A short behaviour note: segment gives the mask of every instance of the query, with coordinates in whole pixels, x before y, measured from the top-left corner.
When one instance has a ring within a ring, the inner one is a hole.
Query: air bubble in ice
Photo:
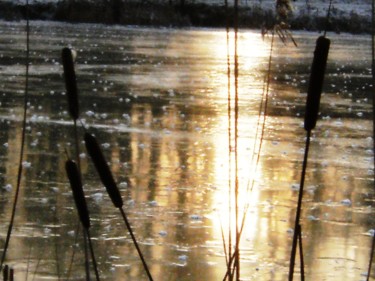
[[[178,259],[181,261],[187,261],[188,258],[187,255],[181,255],[177,257],[179,258]]]
[[[318,218],[312,215],[309,215],[307,218],[308,220],[313,221],[317,221],[318,219]]]
[[[104,149],[108,149],[110,146],[110,144],[108,143],[104,143],[101,145]]]
[[[11,184],[5,184],[7,185],[3,186],[3,189],[8,192],[10,192],[12,189],[13,188]]]
[[[87,116],[91,117],[95,115],[96,114],[92,111],[87,111],[86,114]]]
[[[32,167],[31,166],[31,163],[26,161],[25,161],[22,163],[23,167],[28,168]]]
[[[103,199],[103,193],[99,192],[97,193],[95,193],[91,195],[91,198],[97,203],[101,202]]]
[[[347,206],[351,206],[352,203],[350,199],[343,199],[341,202],[341,204]]]
[[[298,183],[294,183],[291,185],[291,189],[295,191],[298,191],[300,189],[300,185]]]
[[[189,217],[193,220],[201,220],[202,218],[200,215],[194,214]]]
[[[154,200],[152,201],[151,202],[150,200],[149,205],[154,206],[158,206],[158,202]]]
[[[120,182],[119,185],[119,187],[123,188],[127,188],[128,187],[128,183],[126,182]]]

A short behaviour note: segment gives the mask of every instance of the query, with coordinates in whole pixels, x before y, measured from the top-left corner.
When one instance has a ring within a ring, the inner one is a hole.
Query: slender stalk
[[[36,274],[37,272],[42,258],[40,257],[39,257],[34,270],[32,281],[34,281],[36,277]]]
[[[228,270],[229,262],[229,258],[230,256],[228,255],[226,242],[224,233],[224,229],[222,223],[220,223],[221,236],[222,238],[224,252],[225,258],[227,268]],[[222,221],[219,218],[220,222]]]
[[[332,0],[330,0],[329,5],[329,7],[327,13],[325,26],[324,35],[323,35],[325,38],[327,31],[329,22],[331,9],[332,5]]]
[[[27,263],[25,277],[25,281],[29,280],[28,279],[29,272],[30,268],[30,264],[32,249],[32,245],[30,245],[28,254],[28,258]]]
[[[228,225],[229,223],[228,232],[228,251],[224,248],[226,254],[227,270],[227,275],[229,272],[229,280],[232,280],[232,277],[230,273],[230,264],[229,260],[232,255],[232,232],[231,228],[232,220],[232,144],[231,146],[232,138],[232,128],[231,123],[232,125],[231,116],[232,109],[231,102],[232,104],[231,89],[231,70],[230,47],[230,38],[229,21],[228,2],[229,1],[225,0],[226,20],[226,36],[227,58],[227,105],[228,127]],[[223,242],[225,247],[225,241],[223,236]]]
[[[74,245],[72,254],[70,260],[69,266],[67,274],[67,280],[70,280],[70,277],[74,261],[76,251],[75,250],[75,245],[77,244],[80,230],[80,223],[77,223],[75,235]]]
[[[86,228],[86,233],[88,240],[88,244],[91,255],[92,260],[95,274],[96,278],[97,281],[100,281],[99,273],[98,270],[97,263],[94,252],[93,248],[92,243],[90,232],[88,228]]]
[[[153,281],[153,279],[150,272],[146,262],[142,253],[139,247],[136,239],[133,232],[129,222],[125,213],[122,207],[118,209],[120,210],[120,211],[126,226],[128,230],[134,245],[142,262],[144,269],[150,281]]]
[[[302,232],[301,225],[298,225],[298,233],[299,247],[300,259],[301,277],[301,281],[303,281],[305,280],[304,265],[303,245],[302,240]]]
[[[56,208],[55,206],[54,213],[54,226],[55,224],[54,231],[54,235],[55,253],[56,265],[56,269],[58,281],[60,281],[60,277],[61,275],[60,271],[59,252],[58,243],[57,226],[57,207]],[[57,195],[55,197],[56,202],[56,206],[57,206]]]
[[[84,248],[85,260],[85,267],[86,277],[86,281],[91,281],[90,274],[89,263],[88,246],[88,242],[87,232],[85,231],[83,231]]]
[[[372,52],[372,65],[373,95],[372,99],[373,101],[373,117],[372,115],[373,121],[373,152],[375,152],[375,0],[372,0],[372,38],[371,42],[372,44],[371,48]],[[365,280],[369,281],[370,279],[372,265],[375,251],[375,235],[374,233],[372,240],[372,242],[370,256],[368,267],[367,275],[367,279]],[[375,168],[375,156],[374,158],[374,170]]]
[[[27,108],[28,95],[29,83],[29,75],[30,53],[30,35],[29,12],[29,2],[30,1],[26,0],[26,72],[24,96],[23,107],[23,120],[22,125],[21,146],[20,150],[18,171],[17,180],[17,184],[13,203],[11,216],[9,224],[3,252],[1,259],[0,266],[0,272],[2,268],[6,257],[6,255],[13,228],[16,211],[20,190],[21,181],[23,169],[23,163],[22,165],[23,160],[25,141],[26,128]]]
[[[310,144],[311,130],[307,130],[307,133],[305,147],[305,151],[304,155],[302,171],[301,176],[299,193],[295,220],[295,224],[293,238],[291,254],[290,260],[289,275],[289,281],[292,281],[293,279],[295,263],[297,244],[299,236],[300,222],[300,218],[301,214],[302,204],[304,185],[308,159],[309,148]]]
[[[238,162],[238,127],[239,107],[238,78],[239,74],[238,53],[238,0],[235,0],[234,5],[235,12],[234,13],[234,34],[235,38],[234,54],[234,60],[235,90],[234,111],[235,117],[234,115],[235,120],[234,127],[235,149],[235,196],[235,217],[236,231],[235,258],[236,276],[236,280],[239,280],[240,276],[240,255],[239,246],[240,242],[239,225],[239,193]]]

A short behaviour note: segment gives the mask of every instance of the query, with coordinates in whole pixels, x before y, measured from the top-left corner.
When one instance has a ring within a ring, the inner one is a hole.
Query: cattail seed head
[[[84,138],[86,148],[94,164],[102,182],[104,185],[115,207],[120,208],[123,206],[123,201],[119,190],[115,182],[111,172],[102,152],[97,142],[96,138],[92,135],[86,132]]]
[[[319,111],[320,99],[322,90],[329,49],[330,45],[330,40],[324,37],[325,36],[320,36],[317,40],[311,70],[306,107],[304,125],[305,130],[309,131],[315,128]]]
[[[81,178],[77,164],[72,160],[67,160],[65,166],[66,172],[68,176],[73,194],[74,199],[77,209],[80,220],[84,228],[87,229],[90,227],[90,223],[89,214],[82,186]]]
[[[68,48],[63,48],[62,53],[62,60],[64,72],[65,82],[67,94],[68,102],[69,112],[71,116],[74,120],[77,120],[79,116],[78,92],[74,65],[74,61],[76,56],[76,52]]]

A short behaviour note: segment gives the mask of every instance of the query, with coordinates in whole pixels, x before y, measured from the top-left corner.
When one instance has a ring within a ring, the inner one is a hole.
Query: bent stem
[[[295,224],[293,238],[289,270],[289,281],[293,280],[295,261],[297,246],[298,239],[301,240],[301,231],[300,220],[302,205],[303,192],[306,172],[308,159],[308,155],[310,143],[311,130],[307,130],[305,149],[303,164],[301,176],[300,186],[296,213]],[[302,251],[300,251],[300,256],[301,260],[303,259],[302,255]],[[304,271],[301,267],[301,276]],[[302,261],[300,265],[303,265]]]
[[[98,270],[97,263],[94,252],[93,248],[92,243],[90,232],[88,228],[86,229],[85,229],[88,240],[88,244],[91,255],[92,260],[95,274],[96,276],[96,280],[99,281],[100,281],[99,273]]]
[[[122,207],[119,209],[124,220],[126,226],[128,230],[134,245],[142,262],[144,269],[150,281],[153,281],[153,279],[149,270],[147,264],[141,251],[139,247],[133,232],[131,228],[130,224],[124,211]]]
[[[84,248],[85,260],[85,267],[86,277],[86,281],[91,281],[90,274],[89,265],[88,248],[88,242],[87,232],[85,231],[83,231]]]
[[[29,82],[29,75],[30,53],[30,35],[29,12],[29,1],[27,0],[26,1],[26,61],[25,87],[23,106],[23,117],[22,128],[21,145],[19,159],[18,173],[17,180],[17,184],[13,204],[12,211],[7,233],[6,239],[0,264],[0,271],[1,271],[5,260],[8,247],[14,223],[16,208],[17,207],[23,169],[23,158],[25,142],[26,127],[27,107],[28,96]]]
[[[372,48],[371,46],[372,52],[372,73],[373,87],[375,87],[374,85],[375,81],[375,0],[373,0],[372,3],[372,41],[371,39]],[[369,281],[370,279],[372,265],[375,251],[375,234],[373,234],[371,249],[370,253],[370,257],[368,266],[367,275],[366,281]],[[375,140],[375,92],[375,88],[373,88],[373,105],[372,103],[373,111],[373,140]],[[375,153],[375,141],[373,143],[373,150]],[[375,156],[374,158],[374,169],[375,167]]]

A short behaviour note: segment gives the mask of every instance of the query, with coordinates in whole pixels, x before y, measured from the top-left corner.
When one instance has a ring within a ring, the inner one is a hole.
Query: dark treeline
[[[155,1],[147,0],[140,1],[124,0],[67,0],[56,3],[42,3],[38,2],[31,4],[29,14],[31,19],[60,21],[131,25],[176,27],[196,26],[209,27],[224,27],[227,23],[227,17],[230,25],[234,12],[233,4],[227,8],[223,5],[211,5],[182,0]],[[239,27],[254,28],[271,27],[278,22],[275,9],[261,9],[258,5],[239,7]],[[328,26],[329,30],[338,32],[371,33],[371,19],[352,12],[348,15],[333,13]],[[287,22],[292,30],[323,30],[326,25],[326,18],[314,16],[305,13],[300,15],[290,15]],[[7,20],[20,20],[26,18],[26,8],[23,4],[8,2],[0,2],[0,19]]]

